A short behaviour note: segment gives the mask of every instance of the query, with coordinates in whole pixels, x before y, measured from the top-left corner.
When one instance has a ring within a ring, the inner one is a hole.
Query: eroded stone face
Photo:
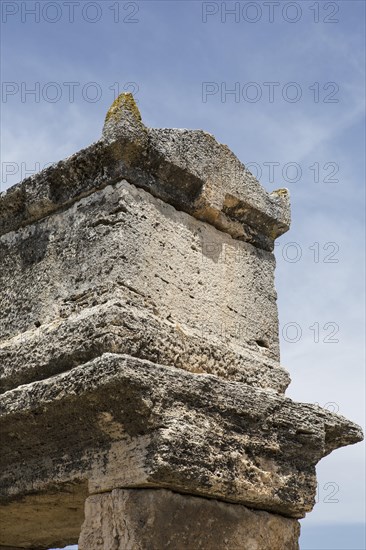
[[[0,195],[0,235],[29,224],[59,210],[93,192],[124,179],[196,218],[207,222],[236,239],[246,241],[266,250],[272,250],[274,239],[288,230],[290,222],[290,208],[288,191],[282,189],[269,194],[229,149],[226,145],[218,143],[212,135],[199,130],[161,129],[151,129],[144,126],[137,108],[130,94],[122,94],[111,108],[107,115],[102,138],[91,146],[27,179]]]
[[[201,550],[298,550],[298,539],[301,527],[297,521],[272,514],[251,510],[243,506],[225,503],[215,500],[182,495],[165,490],[118,490],[89,497],[86,502],[85,519],[79,541],[79,550],[96,550],[100,548],[111,550],[161,550],[170,548],[176,550],[196,549]]]
[[[32,494],[1,505],[0,512],[0,550],[17,550],[18,547],[35,550],[48,550],[52,548],[62,548],[70,544],[77,544],[84,518],[84,504],[88,495],[87,482],[78,484],[50,487],[47,492]]]
[[[289,382],[289,374],[265,354],[223,341],[207,334],[201,336],[187,327],[183,327],[174,321],[160,318],[147,308],[141,309],[144,298],[128,290],[116,289],[113,299],[108,299],[101,304],[85,308],[64,319],[58,319],[50,323],[23,333],[0,344],[0,358],[1,364],[0,387],[1,391],[6,391],[14,387],[63,372],[108,352],[126,354],[162,364],[175,366],[196,374],[208,373],[224,378],[263,388],[270,388],[283,393]]]
[[[166,364],[173,364],[194,372],[210,372],[217,375],[284,391],[290,379],[282,369],[274,370],[279,354],[276,296],[273,282],[275,262],[272,254],[244,242],[235,240],[207,224],[197,220],[124,181],[86,197],[66,210],[12,233],[0,237],[2,270],[0,280],[2,290],[0,316],[3,328],[0,338],[1,377],[4,390],[67,369],[106,351],[128,353]],[[116,314],[100,313],[112,299]],[[134,324],[133,328],[121,319],[123,312]],[[28,351],[33,351],[29,361],[24,359]]]
[[[302,517],[314,504],[316,488],[315,466],[320,459],[335,448],[358,441],[362,438],[361,430],[345,419],[312,405],[298,404],[280,395],[243,384],[227,381],[211,375],[195,375],[173,367],[164,366],[117,354],[104,354],[101,358],[49,379],[20,387],[2,395],[1,426],[3,448],[1,469],[4,502],[34,492],[48,491],[50,487],[88,480],[90,493],[101,493],[119,487],[166,487],[181,492],[211,497],[293,517]]]

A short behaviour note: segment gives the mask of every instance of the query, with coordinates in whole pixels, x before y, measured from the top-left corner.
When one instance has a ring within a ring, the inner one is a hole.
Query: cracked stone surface
[[[273,367],[279,360],[279,344],[273,255],[250,244],[239,241],[153,197],[148,193],[124,181],[83,198],[69,208],[19,230],[0,237],[0,253],[2,268],[0,276],[1,294],[0,374],[1,386],[6,389],[40,378],[96,356],[98,350],[126,352],[131,346],[123,335],[129,334],[136,342],[133,354],[200,372],[208,372],[284,391],[290,379],[283,369]],[[117,332],[116,325],[123,325],[121,319],[114,322],[112,312],[106,325],[96,313],[89,323],[89,337],[84,346],[95,349],[82,354],[79,343],[74,348],[75,359],[70,358],[73,352],[68,350],[82,334],[86,323],[87,313],[83,311],[107,302],[119,295],[124,312],[133,321],[140,310],[140,328],[120,327],[120,345],[111,341],[119,336],[108,336],[108,331]],[[50,353],[41,345],[35,349],[35,344],[41,341],[40,332],[49,350],[52,340],[54,353],[49,371]],[[192,343],[192,357],[181,352],[184,339]],[[32,356],[28,362],[23,359],[32,339],[34,343]],[[57,327],[70,323],[69,337]],[[75,323],[80,321],[80,333],[75,335]],[[146,332],[141,334],[141,322],[146,322]],[[98,346],[101,330],[105,341]],[[159,345],[151,343],[154,333]],[[57,331],[62,341],[57,342]]]
[[[362,437],[360,429],[342,417],[312,405],[296,403],[280,395],[243,384],[227,381],[211,375],[195,375],[173,367],[162,366],[120,354],[105,354],[100,358],[49,379],[22,386],[3,394],[1,402],[1,430],[4,449],[1,463],[3,495],[5,500],[28,494],[35,490],[42,492],[54,485],[88,480],[90,493],[109,491],[117,487],[167,487],[182,492],[230,501],[296,518],[301,517],[313,507],[316,490],[315,466],[320,459],[336,448],[359,441]]]
[[[78,365],[108,352],[126,354],[159,363],[178,367],[193,373],[201,374],[205,373],[263,388],[274,389],[282,394],[289,382],[289,374],[277,362],[265,356],[265,354],[222,342],[216,338],[205,335],[205,339],[198,334],[173,322],[160,319],[146,308],[142,310],[138,305],[133,292],[128,292],[129,299],[119,291],[120,298],[113,298],[95,306],[84,308],[79,312],[29,331],[0,344],[0,390],[5,391],[27,383],[69,370]]]

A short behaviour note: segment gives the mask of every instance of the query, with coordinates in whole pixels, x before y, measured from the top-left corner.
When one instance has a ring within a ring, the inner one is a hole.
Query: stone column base
[[[91,496],[86,500],[85,511],[85,519],[79,541],[79,550],[230,550],[299,550],[300,525],[297,520],[262,511],[255,511],[238,504],[231,504],[211,499],[179,494],[165,489],[116,489],[111,492]]]

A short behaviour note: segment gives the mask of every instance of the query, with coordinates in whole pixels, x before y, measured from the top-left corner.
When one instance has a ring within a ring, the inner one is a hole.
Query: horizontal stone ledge
[[[226,146],[217,142],[213,136],[201,130],[149,129],[142,122],[136,106],[129,94],[122,94],[112,107],[107,116],[102,138],[85,149],[25,180],[0,195],[0,235],[27,225],[69,205],[92,192],[123,179],[148,191],[155,196],[201,220],[208,222],[235,238],[250,242],[261,249],[272,250],[274,239],[288,230],[290,222],[290,209],[288,192],[282,189],[269,194]]]
[[[90,493],[100,493],[119,487],[160,487],[231,502],[296,518],[301,517],[313,507],[316,490],[315,466],[320,459],[336,448],[362,440],[362,429],[344,418],[310,404],[299,404],[277,394],[238,383],[225,381],[211,375],[195,375],[173,367],[163,366],[122,355],[106,354],[101,357],[68,372],[43,381],[21,386],[2,395],[0,401],[2,445],[1,483],[3,504],[36,492],[45,492],[67,483],[88,480]]]
[[[69,370],[108,352],[125,354],[158,363],[174,366],[198,374],[212,374],[227,379],[277,391],[283,393],[290,383],[289,374],[274,360],[266,356],[266,349],[256,352],[239,345],[232,345],[211,337],[207,334],[161,318],[153,314],[145,304],[144,309],[135,298],[135,305],[132,305],[133,297],[131,293],[116,299],[117,292],[113,292],[115,298],[93,307],[87,307],[77,314],[73,314],[65,319],[58,319],[41,327],[30,330],[0,344],[0,393],[13,389],[20,385],[44,379]]]

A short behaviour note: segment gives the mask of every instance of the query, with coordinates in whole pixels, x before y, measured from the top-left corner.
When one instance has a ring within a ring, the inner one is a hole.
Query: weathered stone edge
[[[189,328],[159,318],[148,311],[129,304],[128,306],[117,299],[112,299],[104,303],[85,309],[81,312],[17,336],[0,344],[0,393],[13,389],[19,385],[26,384],[64,372],[109,352],[125,354],[162,364],[173,366],[195,373],[207,373],[258,387],[272,389],[283,394],[290,382],[290,376],[277,362],[265,355],[265,351],[256,353],[239,345],[234,348],[207,336],[193,334]]]
[[[237,238],[248,241],[261,248],[272,250],[274,238],[288,230],[290,221],[290,210],[288,194],[283,190],[269,195],[226,146],[218,143],[213,136],[201,131],[154,129],[149,129],[137,121],[132,130],[117,124],[98,141],[90,146],[30,177],[0,194],[0,235],[27,225],[71,204],[82,197],[124,178],[135,185],[143,188],[159,198]],[[187,136],[205,150],[211,151],[212,165],[225,164],[225,173],[216,181],[217,165],[211,174],[207,172],[207,158],[201,167],[194,156],[182,159],[186,147],[175,142],[180,139],[187,140]],[[239,181],[233,195],[230,189],[231,178]],[[214,185],[216,195],[222,196],[218,203],[210,190],[210,185]],[[235,195],[242,185],[243,191]],[[217,189],[227,185],[227,189]]]
[[[314,430],[321,423],[324,430],[325,439],[324,456],[336,449],[347,445],[356,443],[363,440],[363,432],[360,426],[344,417],[312,404],[295,402],[289,398],[266,390],[231,381],[223,380],[218,377],[208,374],[196,375],[172,366],[160,365],[124,354],[105,353],[101,356],[68,372],[40,381],[18,387],[3,394],[0,403],[0,418],[5,413],[25,412],[33,410],[52,402],[57,399],[95,389],[100,383],[104,385],[111,383],[113,379],[123,381],[135,378],[150,383],[154,381],[155,373],[157,378],[161,376],[167,386],[178,377],[180,381],[173,385],[177,385],[182,393],[190,397],[203,389],[205,394],[209,392],[216,397],[217,401],[224,410],[229,410],[239,414],[244,413],[246,409],[239,405],[240,398],[250,393],[252,397],[258,399],[258,405],[264,400],[279,404],[284,407],[284,411],[291,409],[300,411],[300,416],[305,425],[312,425],[312,418],[318,421],[313,423]],[[84,386],[75,383],[78,379],[82,379]]]
[[[339,447],[361,441],[363,433],[359,427],[346,419],[313,405],[296,403],[274,393],[233,382],[224,381],[212,375],[194,375],[172,367],[162,366],[126,356],[106,354],[100,358],[64,374],[7,392],[1,396],[0,405],[4,450],[2,454],[4,502],[19,492],[24,496],[24,485],[30,484],[29,490],[46,490],[47,484],[57,486],[61,464],[67,474],[61,476],[63,482],[88,478],[92,493],[105,491],[120,486],[154,486],[236,502],[255,508],[279,513],[291,517],[301,517],[313,507],[316,488],[315,465],[324,456]],[[127,479],[118,461],[108,475],[109,450],[116,457],[116,445],[127,445],[130,468]],[[33,442],[24,447],[23,431],[32,434]],[[90,477],[98,459],[101,465],[94,481]],[[44,446],[54,450],[44,463]],[[116,436],[116,428],[122,421],[124,435]],[[101,419],[108,423],[101,432],[100,423]],[[101,478],[100,468],[106,472],[106,479]],[[71,438],[78,436],[78,446]],[[123,482],[118,483],[118,477],[122,474]],[[55,434],[50,442],[47,434]]]

